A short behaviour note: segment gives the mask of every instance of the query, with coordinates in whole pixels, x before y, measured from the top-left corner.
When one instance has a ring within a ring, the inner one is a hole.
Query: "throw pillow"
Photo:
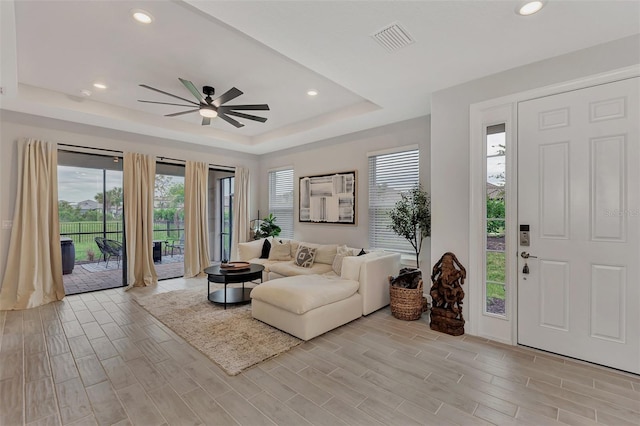
[[[306,268],[310,268],[313,266],[314,260],[316,256],[316,248],[307,247],[307,246],[300,245],[297,250],[296,255],[295,261],[296,265]]]
[[[285,261],[291,260],[290,249],[290,242],[280,242],[277,240],[273,240],[271,245],[271,249],[269,253],[268,260]]]
[[[266,239],[265,238],[260,257],[262,259],[268,259],[271,247],[271,243]]]
[[[331,244],[327,245],[309,245],[317,248],[317,253],[316,257],[315,262],[330,265],[332,265],[335,256],[337,252],[337,244]]]
[[[332,269],[337,275],[341,275],[343,261],[346,256],[352,256],[352,251],[345,245],[337,247],[337,251],[332,264]]]
[[[263,244],[263,240],[253,240],[253,241],[238,243],[238,252],[239,260],[244,261],[248,261],[255,258],[259,258]]]

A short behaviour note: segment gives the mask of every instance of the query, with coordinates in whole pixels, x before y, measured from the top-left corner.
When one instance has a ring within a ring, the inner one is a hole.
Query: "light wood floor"
[[[158,424],[329,425],[502,424],[640,425],[640,377],[518,347],[510,347],[469,336],[457,337],[431,332],[425,320],[410,322],[395,320],[386,308],[317,338],[232,378],[133,302],[136,295],[194,287],[206,288],[204,280],[171,280],[154,287],[126,292],[118,289],[67,297],[64,301],[29,310],[0,312],[0,425],[115,424],[153,425]]]

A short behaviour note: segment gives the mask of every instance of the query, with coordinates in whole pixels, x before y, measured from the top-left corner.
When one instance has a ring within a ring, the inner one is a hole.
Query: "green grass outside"
[[[487,293],[486,298],[500,299],[504,300],[505,298],[505,289],[504,284],[488,283],[487,284],[487,290],[486,288]]]
[[[486,286],[487,298],[505,299],[505,284],[506,257],[504,252],[486,252],[486,270],[487,276],[486,278],[487,282]]]
[[[88,250],[94,251],[94,261],[97,261],[100,255],[100,251],[95,241],[95,237],[102,236],[103,228],[103,221],[60,222],[60,234],[68,233],[67,237],[72,238],[75,250],[75,262],[89,261]],[[172,229],[168,230],[166,222],[154,223],[154,240],[179,240],[180,234],[184,231]],[[106,230],[119,233],[115,233],[107,234],[107,238],[119,241],[122,241],[122,223],[119,221],[106,221]],[[87,234],[74,234],[77,232],[89,233]],[[171,224],[171,228],[175,228],[176,224]]]

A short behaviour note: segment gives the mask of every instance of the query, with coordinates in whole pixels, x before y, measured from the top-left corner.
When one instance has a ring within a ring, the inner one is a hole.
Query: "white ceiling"
[[[257,154],[269,152],[429,114],[431,92],[522,65],[635,34],[640,33],[640,1],[571,1],[549,0],[541,13],[525,18],[513,13],[520,1],[168,1],[1,1],[2,58],[0,80],[5,92],[0,98],[0,108],[99,126]],[[146,84],[188,99],[193,96],[178,82],[178,76],[191,81],[198,87],[211,84],[219,95],[234,85],[245,93],[229,104],[268,103],[272,110],[255,114],[269,118],[265,124],[239,119],[246,125],[240,130],[218,119],[212,126],[201,126],[198,113],[172,118],[162,116],[187,108],[139,103],[138,99],[171,102],[175,99],[138,87]],[[392,22],[400,22],[416,42],[395,52],[387,52],[369,36]],[[156,19],[149,25],[138,24],[130,16],[131,8],[148,10]],[[98,80],[110,86],[104,92],[91,87]],[[314,99],[305,94],[312,87],[320,92]],[[89,98],[80,95],[84,88],[93,91]]]

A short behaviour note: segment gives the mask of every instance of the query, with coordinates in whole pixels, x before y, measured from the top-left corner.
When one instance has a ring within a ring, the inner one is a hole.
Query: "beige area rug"
[[[252,318],[251,313],[251,305],[229,306],[224,310],[222,306],[215,305],[208,301],[205,289],[189,289],[138,297],[136,301],[147,311],[226,371],[230,375],[236,375],[245,369],[275,356],[300,344],[301,340]]]

